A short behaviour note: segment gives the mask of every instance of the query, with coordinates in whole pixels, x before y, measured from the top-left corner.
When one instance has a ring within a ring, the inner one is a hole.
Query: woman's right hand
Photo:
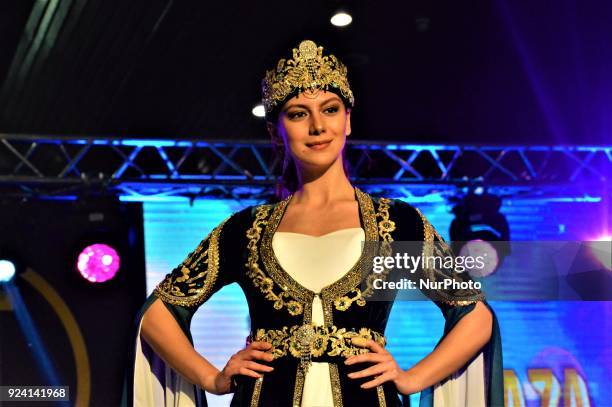
[[[271,349],[272,345],[268,342],[254,341],[245,348],[232,356],[222,371],[219,372],[215,378],[215,386],[216,394],[225,394],[230,393],[233,376],[238,375],[242,375],[257,378],[263,377],[259,372],[270,372],[275,368],[256,362],[255,360],[265,361],[270,362],[274,359],[272,354],[264,351]]]

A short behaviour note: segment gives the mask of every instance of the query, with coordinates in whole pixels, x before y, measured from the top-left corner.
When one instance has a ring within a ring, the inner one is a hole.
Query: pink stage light
[[[105,244],[97,243],[85,247],[78,256],[77,264],[77,268],[81,275],[87,280],[94,283],[101,283],[112,279],[116,274],[120,267],[120,258],[116,250],[112,247]]]

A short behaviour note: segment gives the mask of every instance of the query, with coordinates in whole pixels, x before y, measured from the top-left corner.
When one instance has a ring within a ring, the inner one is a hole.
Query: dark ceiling
[[[0,5],[0,80],[0,132],[51,134],[103,134],[142,137],[229,139],[266,138],[263,122],[250,113],[260,96],[260,82],[262,75],[303,38],[310,38],[330,49],[346,63],[356,99],[353,121],[353,137],[360,139],[458,143],[605,143],[612,129],[612,50],[612,6],[603,1],[580,2],[576,0],[542,1],[479,0],[471,2],[415,1],[303,1],[278,1],[84,0],[1,0]],[[330,25],[329,16],[342,5],[353,14],[353,25],[340,29]]]

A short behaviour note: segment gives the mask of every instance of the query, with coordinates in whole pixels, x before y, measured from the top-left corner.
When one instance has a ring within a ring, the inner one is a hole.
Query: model
[[[393,301],[371,301],[374,278],[394,279],[387,273],[364,274],[372,265],[373,254],[362,242],[380,242],[379,250],[389,255],[391,241],[423,242],[423,255],[435,244],[447,249],[441,237],[418,209],[399,200],[371,196],[352,185],[345,170],[344,146],[351,131],[351,110],[355,104],[344,64],[309,40],[301,42],[288,59],[282,59],[263,79],[263,97],[268,128],[273,142],[283,154],[282,186],[288,195],[279,202],[248,207],[230,216],[203,239],[199,246],[157,286],[142,309],[135,346],[134,369],[123,400],[130,405],[206,405],[204,390],[214,394],[234,393],[231,406],[402,406],[401,396],[421,391],[421,406],[503,406],[503,385],[500,335],[497,321],[482,292],[471,285],[449,290],[431,290],[425,294],[440,307],[446,321],[443,338],[429,355],[412,367],[399,366],[386,348],[385,329]],[[246,295],[252,328],[247,347],[234,354],[220,371],[194,350],[189,326],[193,313],[216,292],[227,284],[238,283]],[[467,282],[470,277],[422,267],[419,275],[431,281],[447,278]]]

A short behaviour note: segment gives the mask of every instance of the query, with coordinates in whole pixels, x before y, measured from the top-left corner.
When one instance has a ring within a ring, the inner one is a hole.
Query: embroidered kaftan
[[[368,351],[351,344],[354,336],[372,339],[385,346],[384,334],[393,301],[366,301],[371,294],[370,275],[362,275],[362,271],[372,264],[372,252],[363,249],[354,265],[338,279],[321,289],[320,296],[300,277],[283,268],[289,263],[282,253],[280,262],[273,249],[273,238],[291,197],[277,203],[253,206],[236,213],[213,230],[190,255],[159,284],[145,304],[139,318],[154,300],[161,299],[191,341],[189,324],[195,311],[223,286],[236,282],[242,288],[248,304],[251,323],[251,339],[272,342],[274,359],[270,364],[275,370],[258,379],[237,375],[231,406],[301,406],[306,383],[305,368],[309,363],[327,363],[331,385],[333,406],[401,406],[402,402],[393,383],[387,382],[373,389],[363,389],[359,386],[370,379],[350,379],[346,374],[366,368],[367,364],[344,365],[345,357]],[[475,358],[448,378],[421,393],[421,406],[467,406],[474,402],[491,406],[503,406],[503,377],[499,329],[494,312],[492,337]],[[360,220],[366,243],[401,241],[422,242],[425,249],[428,242],[442,242],[440,236],[417,208],[398,200],[373,197],[355,188],[355,196],[359,204]],[[158,393],[155,399],[161,405],[206,405],[204,394],[163,363],[138,336],[134,344],[141,344],[128,378],[124,399],[125,405],[138,404],[140,393]],[[445,319],[444,336],[481,301],[487,306],[483,293],[474,289],[457,289],[453,291],[427,294],[439,307]],[[314,324],[316,301],[317,296],[322,309],[323,325]],[[439,270],[429,269],[423,272],[430,280],[439,280]],[[469,277],[453,275],[457,279],[464,280]],[[339,264],[344,272],[347,264]],[[141,375],[150,375],[143,381]]]

